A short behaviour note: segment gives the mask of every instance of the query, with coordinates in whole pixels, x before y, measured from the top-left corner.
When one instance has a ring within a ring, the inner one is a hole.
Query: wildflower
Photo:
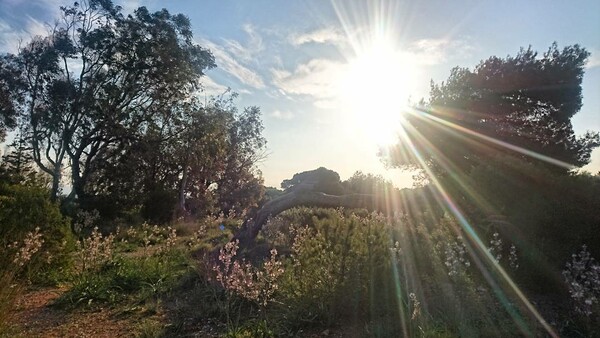
[[[198,230],[193,233],[191,238],[187,243],[190,248],[200,243],[202,238],[206,235],[206,225],[202,224]]]
[[[449,269],[448,276],[454,276],[466,271],[470,266],[470,262],[466,256],[466,246],[463,241],[461,236],[457,236],[456,241],[453,241],[446,244],[445,253],[446,259],[445,264]]]
[[[490,241],[490,247],[488,250],[493,257],[497,264],[498,263],[499,263],[502,257],[503,244],[501,239],[499,233],[495,232],[493,235],[492,239]]]
[[[81,261],[81,271],[82,273],[88,270],[96,269],[112,259],[113,255],[112,245],[114,240],[114,235],[110,235],[105,237],[99,232],[98,227],[94,227],[90,236],[90,237],[84,239],[77,242],[78,251],[77,252],[78,256]]]
[[[233,260],[237,253],[239,241],[228,242],[220,251],[219,256],[220,264],[213,267],[216,275],[215,278],[221,285],[224,289],[237,295],[257,303],[262,306],[266,306],[269,301],[271,301],[274,293],[278,288],[277,280],[284,272],[283,266],[281,261],[277,260],[277,252],[275,249],[271,250],[270,258],[264,263],[262,269],[256,268],[243,260]]]
[[[21,267],[31,260],[32,256],[40,249],[44,241],[40,232],[40,228],[36,227],[33,232],[27,233],[24,240],[22,245],[17,252],[12,262]],[[18,246],[18,242],[14,242],[12,247],[16,248]]]
[[[575,311],[589,317],[592,313],[593,306],[598,303],[598,298],[600,298],[600,266],[590,254],[587,250],[587,246],[583,244],[581,252],[572,255],[572,260],[566,263],[566,267],[563,273],[564,278],[569,290],[570,295],[574,303]]]
[[[409,293],[409,299],[411,304],[410,304],[413,310],[412,309],[412,313],[411,320],[414,320],[419,317],[420,313],[420,303],[417,298],[415,294],[415,293],[410,292],[412,293]]]
[[[518,259],[515,245],[511,245],[509,255],[509,264],[511,268],[516,269],[519,267]]]
[[[397,240],[394,244],[394,246],[389,249],[392,251],[393,256],[399,259],[402,256],[403,252],[401,246],[400,248],[400,244]]]

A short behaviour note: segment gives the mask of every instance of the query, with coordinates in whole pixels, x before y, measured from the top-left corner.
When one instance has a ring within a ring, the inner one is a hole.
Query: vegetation
[[[432,83],[429,102],[422,102],[418,113],[407,115],[406,136],[415,147],[425,163],[437,173],[452,171],[468,173],[475,166],[484,163],[497,154],[509,154],[529,162],[535,160],[554,159],[549,167],[565,174],[573,167],[581,167],[589,162],[591,151],[600,145],[600,134],[592,131],[580,137],[575,136],[570,120],[582,107],[581,85],[585,66],[589,53],[578,45],[565,47],[561,52],[555,43],[541,57],[530,48],[521,50],[516,56],[504,58],[491,57],[477,65],[474,70],[459,67],[452,69],[450,78],[438,85]],[[397,166],[419,166],[423,165],[407,149],[404,141],[391,151],[390,164]],[[565,167],[556,164],[560,160]],[[438,153],[443,148],[443,157]]]
[[[69,170],[68,180],[72,188],[67,197],[68,203],[76,203],[86,210],[96,209],[105,217],[114,218],[122,215],[124,210],[140,207],[145,217],[160,222],[168,221],[176,210],[181,215],[212,213],[215,201],[226,212],[234,208],[246,208],[256,203],[262,196],[261,179],[255,176],[255,165],[265,144],[259,110],[255,106],[238,113],[230,99],[220,98],[203,105],[197,97],[204,71],[215,66],[213,54],[194,43],[189,21],[184,15],[171,15],[167,10],[151,13],[143,6],[127,17],[109,1],[89,1],[60,9],[63,15],[49,36],[37,37],[20,49],[18,54],[5,54],[0,60],[1,91],[4,98],[0,110],[7,115],[6,126],[12,126],[10,119],[21,120],[17,142],[26,146],[28,154],[39,170],[48,176],[51,182],[51,200],[57,200],[64,171]]]
[[[600,336],[600,213],[600,176],[572,170],[589,162],[591,150],[600,145],[598,132],[575,137],[570,120],[581,107],[581,83],[588,51],[576,45],[559,50],[555,44],[541,56],[529,49],[504,59],[492,57],[471,70],[455,68],[446,82],[432,86],[430,100],[407,113],[399,144],[383,153],[391,166],[421,169],[417,188],[400,190],[379,176],[358,172],[344,182],[336,172],[323,167],[299,173],[281,183],[284,191],[265,187],[256,165],[264,155],[265,142],[259,108],[251,107],[238,111],[233,93],[201,102],[198,98],[204,71],[216,66],[211,52],[194,43],[188,18],[163,10],[152,14],[143,6],[127,17],[109,1],[92,0],[61,9],[63,15],[49,36],[34,38],[17,53],[0,56],[0,137],[16,128],[16,137],[0,167],[0,335],[61,335],[43,324],[22,325],[28,299],[39,290],[51,290],[57,295],[44,303],[45,312],[61,316],[67,322],[108,312],[111,321],[124,320],[127,330],[141,336],[178,336],[275,337],[284,336],[433,337]],[[265,215],[260,208],[301,191],[338,201],[348,196],[383,202],[369,205],[372,210],[316,207],[311,200],[277,209],[277,214]],[[257,215],[266,216],[257,238],[242,244],[238,238],[248,225],[259,222]]]

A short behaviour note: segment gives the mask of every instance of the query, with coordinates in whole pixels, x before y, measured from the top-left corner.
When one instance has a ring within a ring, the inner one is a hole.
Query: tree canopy
[[[71,188],[69,199],[87,208],[114,210],[116,205],[129,207],[141,203],[144,210],[157,210],[156,202],[169,216],[177,201],[184,213],[194,210],[204,212],[217,203],[224,209],[243,208],[261,198],[261,179],[255,165],[262,155],[265,144],[259,108],[253,107],[238,112],[231,100],[222,98],[203,102],[197,98],[202,89],[201,82],[205,71],[216,66],[214,58],[210,51],[194,43],[189,19],[181,14],[173,15],[164,9],[153,13],[143,6],[126,16],[121,13],[121,8],[106,0],[89,0],[61,8],[61,17],[48,35],[35,37],[15,54],[4,54],[0,59],[0,136],[19,122],[19,140],[38,168],[52,179],[51,197],[56,200],[65,184]]]
[[[294,174],[293,178],[282,181],[281,186],[286,192],[306,189],[314,191],[321,192],[332,195],[340,195],[344,193],[344,188],[341,183],[339,173],[324,167],[319,167],[319,168]]]
[[[420,164],[414,153],[420,154],[422,160],[438,172],[457,170],[466,172],[498,153],[510,153],[531,161],[534,157],[551,158],[578,167],[589,163],[591,150],[600,145],[600,135],[595,132],[589,132],[582,136],[576,136],[570,120],[582,107],[582,90],[581,85],[585,66],[589,53],[578,45],[568,46],[561,50],[554,43],[542,56],[530,48],[521,49],[517,55],[501,58],[493,56],[471,69],[457,67],[452,70],[448,79],[440,84],[431,84],[430,98],[411,114],[407,114],[404,128],[407,138],[392,148],[388,159],[393,166],[416,167]],[[415,150],[409,152],[407,143],[411,143]],[[514,153],[515,146],[520,148],[520,153]],[[557,170],[566,172],[565,167]]]

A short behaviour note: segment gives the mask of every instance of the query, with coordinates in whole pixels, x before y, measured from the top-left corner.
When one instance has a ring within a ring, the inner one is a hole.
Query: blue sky
[[[298,172],[324,166],[337,171],[344,180],[358,170],[382,175],[400,186],[410,186],[412,173],[386,169],[376,156],[379,145],[389,141],[401,105],[427,96],[430,80],[443,81],[454,66],[472,66],[492,55],[503,56],[516,54],[520,47],[530,46],[543,53],[554,40],[561,46],[578,43],[592,53],[583,83],[584,105],[572,122],[579,135],[587,130],[600,130],[600,1],[343,1],[241,1],[128,0],[115,2],[129,12],[141,4],[152,10],[166,8],[173,13],[183,13],[190,17],[196,41],[214,53],[219,68],[209,71],[204,83],[207,95],[220,93],[228,87],[239,93],[239,107],[255,105],[262,109],[269,156],[259,165],[267,185],[278,186],[280,182]],[[18,40],[46,32],[45,23],[54,21],[60,6],[71,1],[51,0],[0,0],[0,52],[15,52]],[[595,150],[587,170],[600,172],[600,150]]]

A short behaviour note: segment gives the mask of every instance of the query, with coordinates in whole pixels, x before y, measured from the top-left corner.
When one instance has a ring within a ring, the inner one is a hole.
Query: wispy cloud
[[[206,39],[200,39],[200,44],[210,49],[216,59],[217,65],[222,70],[236,78],[242,83],[257,89],[261,89],[266,86],[261,76],[251,68],[251,64],[255,63],[258,54],[264,50],[264,46],[262,38],[258,33],[253,25],[247,24],[242,27],[248,36],[248,41],[244,44],[236,40],[228,39],[222,39],[220,44]]]
[[[405,54],[417,63],[421,65],[436,65],[441,64],[447,61],[451,58],[458,57],[468,57],[474,48],[464,40],[436,39],[421,39],[410,43],[406,49]]]
[[[43,36],[48,34],[48,27],[41,22],[27,15],[24,27],[17,28],[13,26],[6,21],[0,19],[0,51],[5,52],[14,53],[18,52],[19,46],[21,44],[26,44],[32,37],[40,35]]]
[[[289,120],[293,118],[294,116],[294,114],[292,112],[288,111],[275,110],[269,115],[277,119],[284,120]]]
[[[337,92],[336,84],[334,83],[334,79],[338,78],[341,70],[344,65],[340,62],[326,59],[312,59],[307,63],[298,65],[293,72],[277,69],[271,69],[273,83],[287,94],[304,95],[309,95],[318,98],[331,98],[335,96]]]
[[[228,90],[228,87],[227,87],[216,82],[210,77],[210,76],[206,75],[202,78],[202,87],[203,93],[209,96],[216,96],[220,95],[224,93]]]
[[[344,40],[344,36],[339,30],[335,28],[329,27],[302,34],[293,34],[288,38],[293,45],[298,46],[309,43],[327,44],[328,43],[332,44],[336,44]]]
[[[234,55],[242,61],[247,63],[252,61],[256,55],[264,50],[264,44],[262,38],[253,25],[249,24],[246,24],[242,27],[244,31],[248,36],[248,39],[245,45],[242,45],[239,41],[230,39],[224,39],[224,48],[232,55]]]
[[[588,69],[589,69],[600,66],[600,50],[593,49],[589,51],[591,53],[590,57],[589,57],[585,67]]]
[[[236,78],[242,83],[255,88],[260,89],[265,87],[262,77],[256,72],[241,63],[233,54],[228,51],[226,47],[217,44],[209,40],[201,39],[200,42],[201,45],[210,49],[214,56],[218,67],[227,73]]]

